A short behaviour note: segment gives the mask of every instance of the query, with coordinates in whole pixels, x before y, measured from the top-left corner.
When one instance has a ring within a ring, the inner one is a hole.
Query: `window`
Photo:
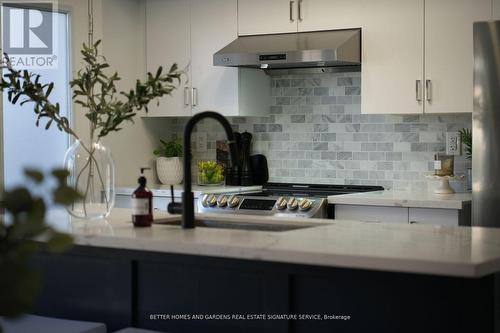
[[[35,116],[32,103],[28,103],[22,106],[12,104],[8,101],[6,91],[3,95],[3,138],[2,142],[4,161],[4,186],[8,189],[26,182],[22,171],[26,168],[37,168],[46,171],[63,166],[64,155],[69,145],[69,139],[67,134],[59,131],[53,123],[50,129],[45,130],[46,120],[41,120],[39,128],[35,126]],[[54,89],[50,96],[53,103],[59,102],[61,106],[61,114],[69,118],[71,105],[69,82],[70,73],[69,58],[70,54],[69,39],[68,13],[40,11],[44,15],[52,15],[52,23],[54,28],[53,55],[57,57],[57,67],[48,69],[30,68],[33,73],[41,75],[41,82],[46,83],[54,82]],[[21,29],[16,29],[9,37],[16,38],[15,33],[20,33]]]

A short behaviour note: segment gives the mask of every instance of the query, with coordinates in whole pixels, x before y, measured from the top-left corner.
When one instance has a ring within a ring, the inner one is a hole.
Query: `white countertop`
[[[192,191],[195,198],[199,197],[201,193],[207,194],[214,193],[224,193],[247,192],[253,192],[260,191],[263,187],[259,185],[249,186],[228,186],[224,185],[220,186],[201,186],[193,183],[192,187]],[[161,196],[170,197],[170,185],[148,184],[147,187],[152,191],[154,196]],[[134,185],[132,186],[118,186],[115,190],[117,195],[130,195],[137,189],[138,185]],[[174,197],[181,197],[183,192],[184,187],[181,183],[180,185],[174,185]]]
[[[146,251],[232,258],[252,260],[339,267],[469,277],[479,277],[500,271],[500,229],[473,227],[450,227],[426,225],[397,225],[391,224],[319,219],[296,219],[292,221],[281,218],[269,218],[228,215],[197,215],[198,218],[211,219],[218,218],[257,223],[318,223],[322,226],[283,232],[269,232],[205,228],[199,227],[185,231],[179,227],[157,224],[149,228],[134,228],[130,222],[131,209],[114,209],[110,217],[105,221],[94,221],[88,222],[71,218],[64,212],[51,215],[48,219],[51,223],[64,231],[74,234],[77,245]],[[155,212],[155,219],[177,219],[180,217],[163,212]]]
[[[339,195],[329,196],[327,201],[331,204],[367,205],[374,206],[414,207],[415,208],[431,208],[454,209],[462,209],[464,204],[471,203],[472,199],[472,193],[436,194],[428,192],[398,191],[386,190],[388,191],[379,191]]]

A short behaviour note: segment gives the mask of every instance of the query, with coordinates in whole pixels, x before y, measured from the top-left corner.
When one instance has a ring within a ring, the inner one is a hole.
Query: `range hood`
[[[361,65],[361,29],[350,29],[348,30],[340,30],[279,34],[244,36],[239,37],[218,52],[213,55],[214,66],[243,67],[269,69],[314,68],[321,67],[356,66]]]

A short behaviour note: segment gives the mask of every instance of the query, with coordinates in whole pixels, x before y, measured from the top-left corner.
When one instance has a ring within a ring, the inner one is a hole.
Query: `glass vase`
[[[74,217],[91,220],[108,217],[114,205],[115,199],[115,169],[113,160],[111,156],[110,149],[99,142],[94,142],[86,144],[77,139],[66,152],[64,162],[65,168],[70,171],[70,176],[68,180],[68,185],[76,189],[84,197],[80,200],[76,201],[66,209]]]

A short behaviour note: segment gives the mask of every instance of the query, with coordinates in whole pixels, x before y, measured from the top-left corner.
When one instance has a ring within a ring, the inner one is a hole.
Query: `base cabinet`
[[[408,208],[390,207],[352,205],[335,205],[335,219],[354,220],[363,222],[384,223],[408,223]]]
[[[460,211],[451,209],[433,209],[413,208],[408,209],[408,224],[423,224],[451,226],[458,226],[460,221]]]
[[[460,209],[439,209],[396,207],[380,206],[358,205],[334,204],[334,211],[335,212],[334,219],[345,220],[352,220],[364,222],[381,223],[419,224],[424,224],[448,226],[471,226],[471,208],[470,204],[466,204]]]
[[[44,291],[32,313],[59,318],[105,322],[110,333],[128,326],[165,332],[186,333],[223,333],[246,332],[273,333],[325,333],[337,332],[348,333],[371,332],[397,333],[446,332],[470,332],[495,333],[495,304],[499,298],[494,275],[475,279],[322,267],[268,262],[109,249],[78,247],[63,256],[54,256],[43,253],[35,257],[34,264],[46,275]]]

